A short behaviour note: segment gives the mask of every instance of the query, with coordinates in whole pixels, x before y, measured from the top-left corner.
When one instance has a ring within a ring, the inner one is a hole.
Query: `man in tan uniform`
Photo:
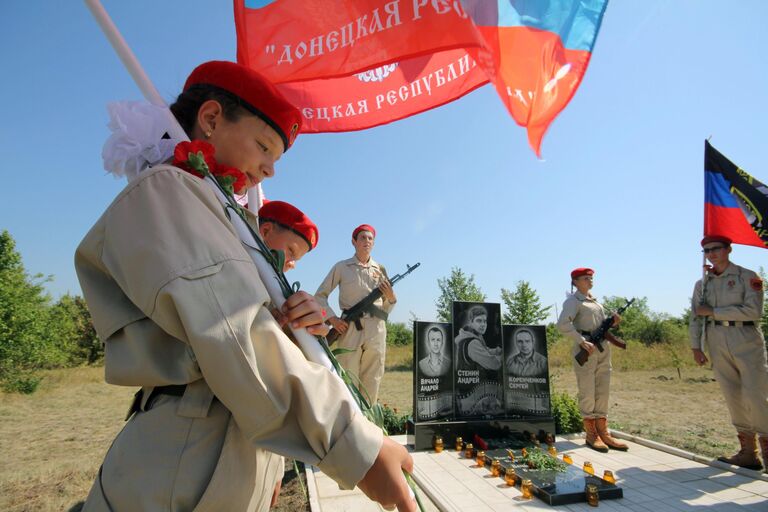
[[[75,259],[76,270],[97,332],[105,344],[105,378],[111,384],[141,387],[126,424],[109,449],[83,509],[87,511],[267,511],[282,472],[279,453],[317,466],[346,489],[357,485],[375,501],[415,511],[400,470],[413,468],[409,455],[360,414],[340,380],[323,367],[308,362],[270,314],[271,301],[255,267],[211,187],[197,177],[175,166],[159,165],[140,174],[116,198],[79,245]],[[196,97],[215,91],[196,108],[193,127],[185,126],[192,139],[211,141],[221,165],[243,169],[254,183],[272,175],[274,162],[289,148],[301,120],[300,113],[257,73],[233,63],[213,62],[200,65],[188,79],[183,96],[192,88]],[[310,329],[321,322],[319,308],[308,294],[301,292],[289,297],[282,312],[293,323]],[[221,90],[239,92],[229,113],[219,99]]]
[[[764,296],[762,280],[756,273],[730,262],[731,240],[721,236],[707,236],[700,242],[711,266],[707,274],[703,288],[701,279],[695,285],[692,300],[692,312],[689,331],[694,360],[699,366],[708,363],[704,350],[709,353],[714,374],[724,395],[740,444],[740,451],[731,457],[719,457],[721,461],[751,469],[760,469],[755,436],[759,436],[764,468],[768,473],[768,367],[765,344],[760,325]],[[702,327],[706,335],[702,343]]]
[[[624,451],[628,449],[627,445],[612,437],[607,427],[607,415],[609,403],[609,394],[611,371],[611,349],[609,343],[603,342],[604,352],[598,351],[593,343],[584,338],[598,328],[606,317],[606,312],[591,293],[594,270],[584,267],[575,269],[571,273],[571,283],[577,290],[565,300],[557,325],[562,334],[572,340],[574,357],[583,347],[590,355],[583,367],[574,361],[573,365],[577,381],[579,406],[586,434],[586,443],[595,450],[605,452],[610,448]],[[615,325],[620,321],[619,315],[615,315]]]
[[[353,230],[352,243],[355,249],[355,255],[351,258],[336,263],[320,285],[315,295],[317,301],[329,311],[329,322],[342,336],[338,342],[338,346],[353,351],[338,355],[339,362],[345,369],[358,377],[372,404],[376,403],[381,380],[384,371],[386,344],[386,318],[396,302],[396,297],[383,266],[372,259],[371,255],[376,234],[375,229],[371,225],[364,224]],[[339,318],[328,302],[329,295],[339,286],[339,305],[342,311],[352,307],[378,287],[384,295],[374,303],[376,314],[366,314],[361,320],[362,329]]]

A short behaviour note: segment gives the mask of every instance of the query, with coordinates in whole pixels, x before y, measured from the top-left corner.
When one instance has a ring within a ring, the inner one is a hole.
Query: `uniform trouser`
[[[382,377],[384,372],[386,345],[386,324],[384,320],[374,317],[366,317],[361,320],[363,330],[359,331],[354,323],[350,323],[349,328],[338,342],[338,347],[352,350],[354,351],[338,355],[337,359],[343,368],[359,378],[360,382],[370,398],[370,403],[375,405]]]
[[[762,334],[756,326],[719,326],[709,324],[707,328],[707,345],[712,363],[713,371],[723,393],[733,424],[738,431],[755,432],[762,436],[768,436],[768,368],[765,344]]]
[[[284,462],[281,456],[259,449],[244,437],[228,410],[217,400],[213,400],[206,414],[195,414],[191,417],[178,415],[180,398],[166,395],[158,395],[149,410],[137,412],[126,424],[110,448],[83,508],[84,512],[160,511],[175,512],[189,511],[202,512],[225,510],[255,512],[267,512],[276,483],[282,479]]]
[[[599,352],[596,348],[584,365],[580,366],[574,361],[574,367],[578,389],[578,401],[581,414],[583,418],[603,418],[608,416],[610,378],[612,369],[609,343],[603,342],[604,352]]]

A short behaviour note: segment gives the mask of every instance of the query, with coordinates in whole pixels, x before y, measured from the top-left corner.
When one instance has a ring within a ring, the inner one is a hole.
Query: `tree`
[[[550,322],[546,326],[546,331],[547,347],[549,348],[564,338],[562,334],[555,323]]]
[[[50,298],[44,291],[43,283],[47,280],[41,275],[29,276],[24,268],[20,254],[16,251],[14,239],[5,229],[0,235],[0,381],[7,390],[33,392],[39,380],[30,372],[44,365],[51,359],[48,344],[49,338],[47,334]]]
[[[413,340],[413,332],[403,323],[394,323],[386,322],[386,344],[400,346],[410,344]]]
[[[64,351],[69,365],[77,365],[85,363],[91,364],[103,358],[103,346],[97,335],[93,326],[90,314],[84,299],[79,296],[72,296],[66,293],[51,309],[51,331],[55,333],[58,341],[57,345]]]
[[[677,341],[687,340],[687,326],[679,318],[675,318],[665,313],[659,313],[651,311],[646,297],[637,299],[623,314],[620,325],[614,328],[613,332],[618,336],[627,340],[637,341],[647,345]],[[603,298],[603,305],[607,314],[611,314],[626,303],[626,298],[613,296]]]
[[[438,319],[445,322],[451,322],[452,314],[451,305],[453,301],[483,302],[487,297],[476,284],[474,280],[474,275],[467,276],[460,268],[455,267],[451,269],[451,275],[446,278],[438,278],[438,284],[440,291],[440,295],[436,301],[437,313]]]
[[[651,313],[648,303],[647,297],[637,298],[632,305],[623,313],[620,325],[613,328],[613,332],[620,337],[630,337],[639,330],[641,325],[645,323],[649,318]],[[624,297],[616,296],[603,297],[602,304],[607,315],[616,311],[625,305],[628,299]]]
[[[527,281],[519,281],[514,292],[501,288],[501,297],[506,310],[502,317],[503,324],[538,324],[547,317],[552,306],[542,307],[538,294],[530,285]]]

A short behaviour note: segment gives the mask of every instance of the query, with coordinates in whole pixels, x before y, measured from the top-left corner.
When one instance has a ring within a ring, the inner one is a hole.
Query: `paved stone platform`
[[[600,454],[585,446],[583,438],[575,436],[568,439],[561,438],[555,445],[559,453],[569,452],[579,467],[587,460],[592,462],[596,475],[602,475],[604,470],[612,470],[624,492],[624,499],[600,501],[599,508],[608,511],[657,512],[691,511],[734,512],[768,511],[768,477],[756,472],[743,471],[739,474],[694,460],[684,452],[641,440],[629,441],[630,451]],[[465,459],[451,448],[441,453],[427,452],[413,452],[415,464],[414,478],[421,488],[421,496],[429,512],[532,511],[555,510],[584,512],[594,510],[585,503],[551,507],[538,499],[522,500],[519,489],[507,487],[501,479],[492,477],[487,469],[475,468],[475,461]],[[319,471],[307,471],[312,512],[377,512],[384,509],[369,500],[358,490],[340,491],[335,483]],[[405,444],[405,436],[394,436],[394,440]]]

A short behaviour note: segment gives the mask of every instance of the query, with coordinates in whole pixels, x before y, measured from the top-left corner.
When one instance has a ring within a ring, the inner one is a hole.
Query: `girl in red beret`
[[[275,501],[283,471],[281,454],[317,466],[347,490],[357,486],[382,505],[411,511],[416,509],[400,470],[412,471],[412,460],[404,448],[387,438],[359,412],[340,379],[319,365],[309,364],[268,311],[271,300],[249,254],[245,250],[213,188],[199,177],[201,161],[226,189],[239,193],[275,174],[275,163],[292,145],[301,125],[301,114],[260,74],[232,62],[208,62],[193,70],[171,111],[192,141],[177,145],[172,164],[158,164],[138,172],[82,240],[76,252],[76,270],[99,336],[105,343],[105,375],[108,383],[140,388],[130,409],[128,422],[110,447],[83,509],[87,511],[129,510],[266,511]],[[309,294],[300,293],[288,298],[283,312],[294,327],[307,327],[310,332],[324,330],[322,310]]]
[[[612,437],[607,427],[607,414],[609,402],[609,393],[611,370],[611,356],[610,343],[603,343],[604,351],[600,352],[588,339],[591,332],[598,328],[606,317],[606,311],[591,293],[594,271],[590,268],[581,267],[571,271],[571,285],[577,290],[568,296],[564,303],[557,325],[561,333],[573,342],[573,354],[576,355],[582,348],[589,353],[589,358],[583,366],[574,361],[574,367],[577,382],[579,406],[583,421],[587,445],[600,452],[606,452],[610,449],[627,450],[628,446]],[[616,314],[614,325],[619,324],[620,318]]]

